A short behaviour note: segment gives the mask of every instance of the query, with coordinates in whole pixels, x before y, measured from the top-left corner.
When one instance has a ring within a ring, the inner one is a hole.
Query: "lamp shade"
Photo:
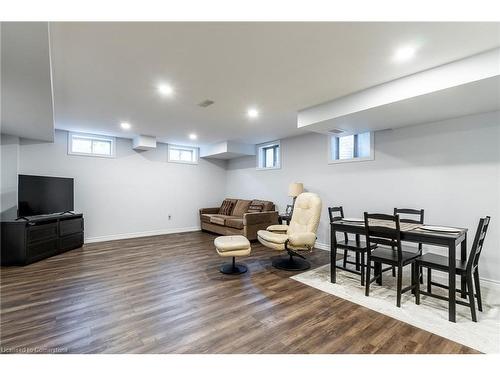
[[[304,190],[303,185],[303,183],[291,183],[289,186],[289,191],[288,196],[292,197],[296,197],[301,194]]]

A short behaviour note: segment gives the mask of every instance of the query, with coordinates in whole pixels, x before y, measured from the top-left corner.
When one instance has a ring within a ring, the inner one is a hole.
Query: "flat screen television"
[[[19,175],[18,180],[18,216],[31,216],[58,213],[74,210],[74,182],[73,178],[50,177],[45,176]]]

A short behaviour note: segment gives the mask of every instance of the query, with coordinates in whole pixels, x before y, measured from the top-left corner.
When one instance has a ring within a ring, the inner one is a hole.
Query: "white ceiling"
[[[388,129],[392,129],[419,124],[436,122],[446,119],[455,118],[480,113],[498,111],[500,104],[500,76],[494,77],[436,91],[429,94],[412,97],[395,102],[360,111],[333,119],[314,126],[309,126],[308,129],[320,132],[326,133],[325,129],[341,129],[346,131],[340,135]]]
[[[327,133],[334,129],[343,131],[342,135],[427,123],[474,114],[500,110],[500,48],[492,50],[404,77],[303,110],[298,113],[298,126],[313,131]]]
[[[156,135],[160,141],[189,144],[188,134],[194,132],[199,135],[194,144],[206,144],[227,140],[255,143],[301,134],[308,130],[297,129],[297,110],[334,99],[388,81],[493,48],[500,45],[500,23],[50,23],[54,86],[56,128],[132,137],[137,134]],[[413,44],[419,48],[413,61],[395,64],[392,59],[395,48]],[[158,81],[170,82],[175,88],[175,96],[170,99],[157,96],[155,86]],[[258,119],[248,120],[244,113],[250,105],[259,108],[261,115]],[[214,100],[216,104],[203,109],[196,104],[206,99]],[[130,131],[121,131],[120,121],[129,121],[133,126]]]

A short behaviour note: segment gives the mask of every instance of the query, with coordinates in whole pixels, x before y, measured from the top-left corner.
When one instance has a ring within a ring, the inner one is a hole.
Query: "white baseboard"
[[[168,229],[164,229],[149,231],[129,233],[116,234],[104,236],[90,237],[85,238],[84,243],[92,243],[108,241],[125,239],[152,236],[170,234],[198,231],[202,229],[198,226],[193,227],[176,228]]]
[[[490,303],[500,303],[500,281],[484,278],[481,277],[480,280],[481,288],[484,300]],[[433,273],[433,281],[435,281],[443,284],[447,284],[448,279],[445,273],[441,273],[437,271]],[[323,250],[330,251],[330,245],[328,244],[316,242],[314,247]]]

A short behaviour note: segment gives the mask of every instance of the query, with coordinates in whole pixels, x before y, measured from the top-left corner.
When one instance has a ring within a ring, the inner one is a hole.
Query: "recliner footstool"
[[[232,257],[232,263],[226,263],[220,267],[220,272],[226,274],[241,274],[247,272],[247,267],[243,264],[237,264],[234,257],[242,256],[246,256],[250,254],[251,248],[249,240],[245,237],[241,235],[234,235],[230,236],[222,236],[218,237],[214,240],[214,244],[219,255],[223,257]]]

